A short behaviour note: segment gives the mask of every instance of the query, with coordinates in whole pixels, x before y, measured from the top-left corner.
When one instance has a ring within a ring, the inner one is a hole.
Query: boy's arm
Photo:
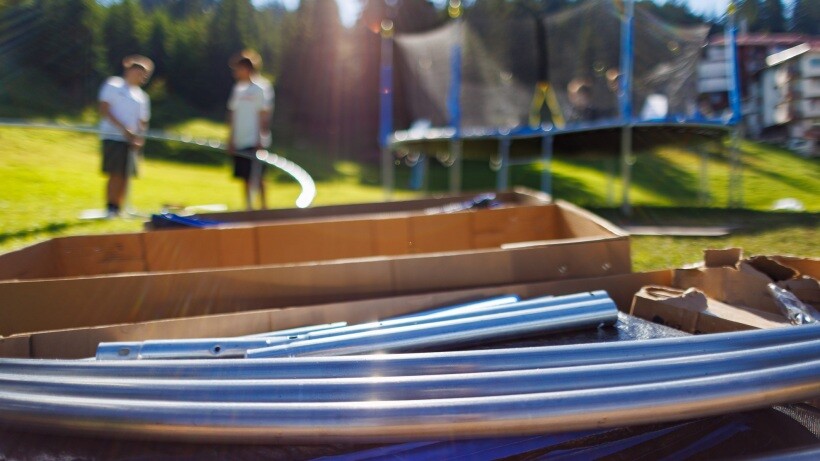
[[[101,116],[107,119],[116,127],[120,130],[125,137],[128,142],[133,142],[136,138],[135,134],[126,128],[111,112],[110,107],[110,103],[106,101],[100,101],[99,107],[99,111]]]
[[[229,128],[229,133],[227,143],[227,150],[230,155],[235,155],[235,146],[233,141],[234,137],[233,111],[234,110],[228,110],[227,115],[227,121]]]
[[[266,110],[259,111],[259,137],[258,141],[257,150],[265,148],[265,138],[270,136],[270,128],[269,124],[270,112]]]

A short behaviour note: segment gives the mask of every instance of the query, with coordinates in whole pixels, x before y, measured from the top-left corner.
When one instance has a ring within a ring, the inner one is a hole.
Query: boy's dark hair
[[[252,50],[244,50],[241,52],[236,54],[230,59],[229,64],[231,68],[242,67],[252,71],[257,71],[261,66],[261,58],[258,53]]]
[[[129,55],[123,59],[123,69],[128,70],[134,68],[140,68],[146,71],[149,75],[153,73],[154,68],[154,64],[152,60],[144,56],[140,55]]]

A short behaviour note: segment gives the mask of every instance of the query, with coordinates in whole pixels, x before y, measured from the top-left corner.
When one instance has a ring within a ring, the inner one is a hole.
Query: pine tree
[[[793,9],[791,30],[794,32],[812,35],[820,35],[820,3],[816,0],[795,0]]]
[[[208,55],[207,59],[213,90],[201,96],[202,100],[207,104],[223,103],[228,97],[233,81],[228,64],[231,57],[245,48],[257,48],[256,38],[258,34],[255,17],[255,10],[250,0],[222,0],[217,7],[207,29],[207,47]]]
[[[777,33],[781,33],[786,31],[786,24],[783,6],[780,0],[764,0],[760,6],[760,29],[766,32]]]
[[[118,73],[121,68],[121,62],[124,56],[143,52],[140,36],[143,19],[143,13],[139,5],[132,0],[125,0],[120,3],[112,5],[109,9],[103,25],[102,35],[106,51],[107,67],[111,73]]]
[[[739,23],[744,21],[749,32],[756,32],[760,30],[761,24],[759,0],[741,0],[737,2],[737,16]]]

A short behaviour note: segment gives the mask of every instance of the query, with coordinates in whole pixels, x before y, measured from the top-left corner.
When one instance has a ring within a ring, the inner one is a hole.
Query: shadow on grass
[[[82,227],[89,225],[92,221],[72,221],[70,222],[61,222],[49,223],[41,226],[9,232],[0,233],[0,244],[12,239],[32,237],[42,234],[49,235],[75,228]]]

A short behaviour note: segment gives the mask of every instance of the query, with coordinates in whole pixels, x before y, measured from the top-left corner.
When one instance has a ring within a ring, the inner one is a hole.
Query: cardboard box
[[[780,316],[781,312],[767,289],[768,284],[773,282],[784,288],[795,287],[798,298],[807,303],[816,303],[820,297],[820,290],[815,280],[820,279],[820,259],[785,256],[760,256],[744,259],[741,249],[732,248],[721,250],[706,250],[704,256],[704,264],[696,267],[675,270],[675,288],[696,288],[715,300],[735,306],[741,306]]]
[[[752,329],[786,327],[790,325],[783,316],[729,305],[707,297],[703,292],[693,288],[685,290],[659,286],[648,286],[643,288],[635,295],[629,314],[689,333],[711,333],[737,331]]]
[[[210,315],[210,308],[204,304],[191,304],[184,314],[185,318],[116,324],[108,320],[113,317],[101,315],[90,319],[88,327],[50,331],[44,324],[12,322],[9,328],[27,332],[0,338],[0,357],[65,358],[81,358],[94,356],[99,342],[157,339],[238,336],[308,325],[342,321],[358,323],[504,294],[517,294],[524,298],[548,295],[558,295],[605,289],[623,312],[628,311],[633,296],[642,286],[670,284],[672,280],[672,270],[663,270],[654,272],[625,274],[582,279],[509,284],[399,296],[384,297],[331,303],[318,301],[310,305],[272,309],[244,310],[230,314]]]
[[[179,271],[236,267],[278,265],[346,259],[438,253],[456,254],[498,249],[509,243],[531,242],[528,246],[544,246],[556,243],[606,242],[612,245],[609,251],[619,253],[617,260],[605,261],[612,265],[610,273],[630,272],[628,234],[602,219],[564,201],[553,204],[528,205],[437,214],[372,215],[367,217],[308,220],[290,220],[274,223],[226,228],[188,229],[159,232],[86,236],[60,237],[0,256],[0,280],[33,280],[96,276],[110,274]],[[591,276],[600,274],[575,272],[575,276]]]
[[[397,201],[320,206],[301,209],[297,208],[206,213],[196,214],[190,217],[211,221],[227,224],[276,222],[284,220],[299,220],[325,218],[360,217],[377,214],[395,214],[424,212],[430,210],[441,209],[469,201],[482,194],[478,193],[450,194]],[[517,187],[509,191],[501,192],[488,192],[495,195],[496,201],[509,206],[534,205],[550,203],[551,199],[549,195],[539,191],[521,187]],[[146,225],[146,230],[153,230],[149,221]]]
[[[66,237],[0,256],[0,275],[14,280],[0,280],[0,335],[47,329],[61,329],[103,324],[126,323],[189,316],[195,307],[200,315],[277,307],[549,280],[565,280],[631,272],[629,238],[624,232],[596,216],[570,204],[561,202],[554,204],[470,211],[454,214],[376,218],[322,222],[296,222],[230,229],[202,229],[87,237]],[[514,247],[497,246],[497,242],[527,240]],[[119,274],[113,273],[124,267],[143,269]],[[254,265],[229,267],[253,259]]]

